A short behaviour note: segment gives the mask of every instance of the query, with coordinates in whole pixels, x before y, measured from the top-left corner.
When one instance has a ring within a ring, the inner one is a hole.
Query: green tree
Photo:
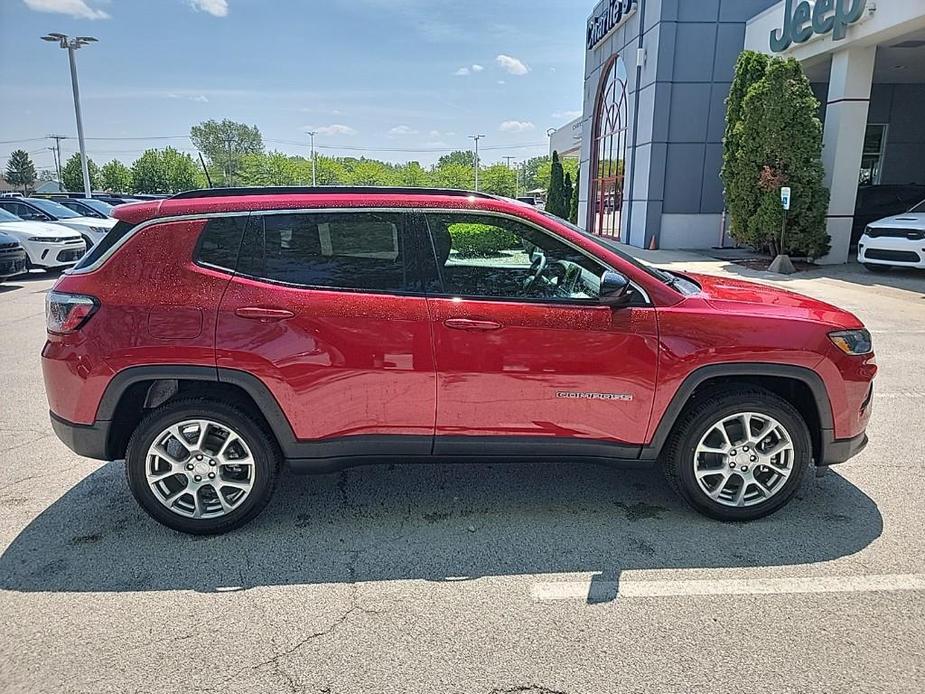
[[[549,177],[551,169],[551,161],[549,155],[545,155],[528,159],[523,165],[523,183],[525,191],[541,188],[548,191]]]
[[[102,167],[100,173],[100,180],[102,189],[113,192],[127,192],[132,190],[132,177],[131,170],[120,161],[114,159]]]
[[[400,167],[398,171],[398,179],[401,185],[413,187],[425,187],[430,185],[430,175],[421,167],[420,163],[416,161],[412,161]]]
[[[343,163],[337,159],[318,155],[316,158],[316,178],[318,185],[341,185],[346,184],[348,179],[347,170]],[[306,160],[307,168],[307,175],[304,179],[307,183],[311,183],[311,164],[310,160]]]
[[[448,165],[454,164],[465,165],[471,168],[474,167],[475,159],[474,151],[468,151],[458,150],[441,156],[438,160],[436,166],[438,169]]]
[[[65,190],[72,191],[83,191],[84,187],[81,163],[81,158],[79,153],[75,153],[68,160],[62,170],[62,184]],[[92,160],[88,158],[88,170],[90,181],[91,190],[95,190],[99,187],[100,177],[99,167]]]
[[[580,172],[576,172],[575,180],[573,188],[572,195],[570,202],[569,220],[574,224],[578,224],[578,214],[580,190]]]
[[[134,192],[152,194],[162,194],[170,192],[167,172],[164,166],[163,158],[157,149],[148,149],[132,163],[131,172]]]
[[[471,190],[474,188],[474,173],[472,165],[460,163],[448,163],[435,169],[433,175],[434,181],[437,186],[450,189]]]
[[[568,214],[567,204],[565,198],[564,171],[557,152],[555,150],[552,155],[550,184],[547,192],[546,211],[559,217],[566,217]]]
[[[20,149],[12,152],[9,159],[6,171],[6,180],[12,185],[17,186],[21,186],[24,193],[33,186],[36,179],[36,170],[34,164],[26,151]]]
[[[273,151],[265,153],[246,154],[241,159],[240,181],[242,185],[257,186],[276,186],[293,185],[300,182],[304,170],[303,162],[308,164],[308,181],[311,177],[310,162],[301,158],[291,157],[280,152]]]
[[[743,51],[736,62],[734,77],[726,103],[726,122],[723,146],[723,163],[721,173],[727,203],[734,233],[747,234],[748,222],[755,214],[759,206],[759,197],[754,178],[748,170],[743,153],[741,135],[745,113],[743,108],[745,99],[750,89],[765,77],[770,58],[764,54],[752,51]]]
[[[352,168],[349,172],[347,178],[350,185],[384,186],[393,185],[395,182],[395,174],[385,163],[378,160],[360,159]]]
[[[180,152],[172,147],[167,147],[162,150],[152,149],[146,150],[132,165],[131,172],[134,192],[159,194],[174,193],[203,187],[203,177],[190,154]]]
[[[750,216],[733,225],[733,237],[754,247],[769,250],[772,254],[783,253],[820,257],[829,251],[829,238],[824,225],[830,194],[824,185],[824,169],[822,163],[822,124],[818,117],[819,105],[799,62],[794,59],[773,58],[769,63],[764,77],[750,87],[742,104],[743,118],[735,133],[738,145],[737,160],[732,190],[735,195],[744,197],[743,191],[750,185],[754,191],[745,199],[750,203],[752,194],[757,197],[757,207]],[[782,214],[779,188],[788,185],[793,192],[783,249],[779,247]],[[739,204],[738,197],[729,207]]]
[[[244,156],[262,153],[264,148],[262,136],[258,128],[226,119],[220,122],[213,120],[205,121],[191,128],[190,137],[193,143],[215,169],[219,180],[225,185],[234,185]],[[213,179],[217,178],[213,173]]]
[[[497,163],[485,168],[480,173],[480,189],[487,193],[509,197],[513,197],[516,193],[517,182],[516,173],[506,165],[502,163]]]

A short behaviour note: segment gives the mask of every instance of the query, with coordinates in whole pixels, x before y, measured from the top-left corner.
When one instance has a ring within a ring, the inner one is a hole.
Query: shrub
[[[520,249],[520,241],[517,235],[502,228],[486,224],[470,223],[460,223],[449,226],[453,241],[453,248],[461,257],[496,257],[504,250]]]

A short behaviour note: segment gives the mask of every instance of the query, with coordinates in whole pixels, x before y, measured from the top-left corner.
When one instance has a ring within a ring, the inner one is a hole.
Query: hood
[[[867,225],[876,228],[889,228],[900,229],[921,230],[925,231],[925,213],[921,212],[908,212],[877,220]]]
[[[103,219],[82,216],[58,220],[56,223],[76,228],[94,227],[109,230],[116,224],[116,219]]]
[[[17,222],[6,222],[0,223],[0,231],[4,232],[20,240],[32,237],[57,237],[78,238],[79,234],[73,229],[58,223],[53,223],[34,221],[21,221]]]
[[[762,315],[820,322],[847,329],[864,327],[861,321],[851,313],[827,303],[804,295],[770,286],[736,279],[696,274],[688,274],[702,286],[701,297],[718,310],[753,315]]]

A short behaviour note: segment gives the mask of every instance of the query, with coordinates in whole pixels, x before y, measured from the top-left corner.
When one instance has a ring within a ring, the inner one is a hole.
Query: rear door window
[[[416,293],[423,290],[417,269],[415,244],[410,242],[404,214],[399,213],[370,211],[370,212],[266,214],[253,216],[248,226],[238,273],[260,279],[303,287],[355,291]]]

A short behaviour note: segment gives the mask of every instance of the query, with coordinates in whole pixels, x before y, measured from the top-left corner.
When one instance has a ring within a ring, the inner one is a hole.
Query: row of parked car
[[[116,223],[111,211],[115,205],[147,199],[151,197],[138,198],[96,193],[91,199],[78,194],[57,194],[43,197],[28,197],[17,195],[0,196],[0,281],[19,275],[31,269],[57,270],[73,266],[86,252],[100,241]]]

